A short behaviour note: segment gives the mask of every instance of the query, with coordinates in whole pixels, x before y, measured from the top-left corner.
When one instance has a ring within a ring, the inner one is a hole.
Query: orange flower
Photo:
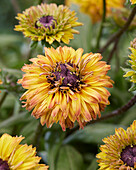
[[[59,47],[55,50],[54,48],[45,48],[45,56],[41,55],[38,55],[38,58],[29,59],[33,63],[29,65],[25,65],[22,69],[22,71],[27,73],[23,75],[23,78],[18,81],[24,88],[28,90],[22,95],[21,100],[26,100],[24,105],[29,111],[33,109],[32,115],[37,118],[41,117],[41,123],[43,126],[46,122],[47,127],[51,127],[54,122],[59,122],[63,130],[67,127],[72,128],[76,120],[79,124],[82,129],[85,123],[97,118],[97,114],[99,117],[101,116],[100,111],[104,109],[105,106],[109,104],[108,97],[111,95],[105,87],[112,88],[112,82],[106,74],[110,68],[110,65],[108,65],[103,61],[98,61],[102,59],[101,54],[97,53],[96,54],[90,53],[84,54],[82,57],[83,49],[79,48],[76,52],[72,47],[64,47]]]
[[[133,123],[126,131],[122,128],[117,129],[115,130],[115,134],[103,139],[103,141],[105,144],[100,147],[101,152],[95,156],[98,158],[99,166],[100,166],[99,170],[135,170],[136,168],[136,128],[136,119]]]
[[[96,22],[101,20],[102,19],[103,11],[103,0],[66,0],[66,4],[69,5],[71,4],[69,3],[74,3],[80,6],[81,11],[89,15],[90,15],[91,18],[93,23],[97,23]],[[106,11],[107,15],[110,15],[111,13],[111,8],[122,8],[124,4],[125,0],[106,0]]]

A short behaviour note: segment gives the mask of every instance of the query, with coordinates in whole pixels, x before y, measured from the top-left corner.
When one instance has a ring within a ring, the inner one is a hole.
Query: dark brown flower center
[[[134,163],[136,163],[136,145],[132,145],[134,146],[128,146],[124,149],[122,150],[121,155],[121,159],[125,164],[126,162],[126,165],[134,168]]]
[[[3,161],[0,157],[0,170],[10,170],[9,166],[7,162],[8,161]]]
[[[59,85],[60,89],[69,89],[69,88],[74,91],[76,90],[74,89],[80,90],[80,89],[79,85],[83,83],[80,81],[79,73],[78,75],[76,71],[74,71],[74,67],[78,69],[79,68],[70,63],[64,64],[59,63],[59,65],[58,63],[54,71],[55,72],[52,72],[50,76],[47,76],[48,82],[50,82],[52,84],[52,88],[51,86],[52,90],[54,87],[58,87]]]
[[[52,26],[54,29],[55,27],[55,22],[56,20],[52,17],[54,16],[51,16],[47,15],[49,16],[45,16],[41,17],[37,22],[36,20],[35,27],[38,28],[42,25],[46,28],[50,28]]]

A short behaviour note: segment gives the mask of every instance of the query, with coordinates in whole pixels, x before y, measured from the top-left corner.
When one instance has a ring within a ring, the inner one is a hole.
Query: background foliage
[[[18,24],[15,18],[17,12],[22,11],[31,6],[39,4],[38,0],[33,1],[33,0],[5,0],[0,2],[0,60],[1,76],[4,83],[1,87],[2,91],[0,97],[0,135],[7,133],[13,135],[21,135],[25,137],[24,143],[37,145],[38,153],[42,158],[42,162],[49,164],[51,170],[94,170],[98,168],[95,155],[99,152],[99,146],[103,143],[102,139],[112,134],[114,134],[115,128],[122,127],[127,128],[136,118],[135,109],[136,111],[136,105],[123,114],[100,122],[96,122],[87,126],[82,130],[78,130],[74,132],[68,130],[65,132],[62,131],[59,125],[53,125],[53,127],[48,129],[44,127],[43,131],[38,132],[38,139],[34,139],[39,125],[39,121],[32,117],[30,115],[26,110],[22,108],[19,99],[24,90],[21,86],[17,85],[17,79],[23,75],[20,69],[25,63],[29,63],[29,58],[43,53],[40,43],[37,49],[32,51],[30,48],[30,40],[23,37],[22,33],[14,32],[14,24]],[[123,76],[124,73],[120,67],[126,67],[126,61],[128,58],[130,42],[135,38],[136,30],[132,30],[124,33],[119,42],[118,47],[112,58],[109,74],[115,83],[113,88],[109,90],[111,94],[110,100],[111,104],[106,108],[102,115],[104,115],[120,107],[129,101],[136,92],[127,92],[131,85]],[[99,29],[100,23],[93,25],[92,26],[90,18],[86,15],[80,12],[77,6],[73,5],[72,9],[76,10],[79,21],[84,23],[84,27],[76,28],[80,31],[80,35],[75,35],[75,39],[68,45],[76,49],[80,47],[84,49],[84,52],[96,52],[95,47],[97,34]],[[101,45],[105,44],[108,37],[119,29],[115,24],[111,17],[105,24]],[[103,60],[107,61],[112,46],[103,53]],[[58,4],[64,3],[64,0],[56,0],[52,1]]]

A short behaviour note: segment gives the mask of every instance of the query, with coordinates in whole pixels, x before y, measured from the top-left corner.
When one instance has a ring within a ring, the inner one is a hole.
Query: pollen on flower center
[[[58,87],[63,90],[70,89],[73,91],[75,91],[75,89],[79,91],[80,89],[80,85],[82,82],[80,80],[79,74],[74,70],[78,70],[78,67],[77,66],[72,64],[73,63],[68,62],[67,64],[57,63],[55,70],[48,76],[47,75],[48,82],[49,82],[52,84],[51,88],[53,89],[54,87]]]
[[[41,27],[42,24],[45,28],[50,28],[51,25],[54,29],[55,25],[55,21],[56,21],[53,16],[51,16],[47,15],[49,16],[45,16],[41,17],[38,21],[36,21],[35,26],[36,28]]]
[[[8,163],[5,161],[3,161],[0,157],[0,170],[10,170]]]
[[[136,163],[136,145],[132,146],[128,145],[130,146],[128,146],[124,149],[123,150],[121,154],[121,159],[124,163],[128,164],[126,165],[134,168],[134,163]]]

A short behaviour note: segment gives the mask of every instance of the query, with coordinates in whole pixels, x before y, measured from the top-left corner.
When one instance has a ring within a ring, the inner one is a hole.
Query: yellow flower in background
[[[129,63],[131,64],[131,68],[133,69],[129,69],[124,76],[125,77],[131,77],[131,80],[130,81],[134,83],[136,83],[136,49],[132,48],[129,49],[132,51],[132,54],[128,57],[132,60],[129,60]],[[135,45],[134,42],[133,44]]]
[[[116,9],[112,10],[112,16],[115,22],[119,27],[123,27],[127,21],[129,16],[130,16],[131,11],[129,9],[125,8],[119,8],[121,9]],[[136,29],[136,18],[135,16],[129,27],[128,26],[128,30]]]
[[[136,121],[134,121],[132,125],[125,131],[123,128],[115,129],[115,134],[103,139],[104,145],[101,145],[100,149],[101,151],[96,157],[98,158],[99,166],[100,166],[99,170],[132,170],[136,169]]]
[[[135,4],[136,2],[136,0],[130,0],[131,4]]]
[[[36,148],[32,148],[32,145],[28,146],[27,144],[21,145],[20,142],[25,138],[23,137],[13,137],[7,134],[3,134],[0,138],[0,169],[3,170],[48,170],[48,166],[46,166],[43,164],[38,164],[41,158],[37,156],[36,155]]]
[[[37,58],[29,59],[33,64],[25,65],[21,70],[27,74],[23,74],[23,78],[18,81],[27,91],[22,95],[21,100],[26,100],[24,107],[29,110],[29,111],[33,109],[32,115],[37,118],[41,118],[41,123],[43,126],[46,122],[47,127],[51,127],[53,123],[59,122],[63,130],[68,127],[72,128],[76,120],[79,124],[82,129],[85,123],[97,118],[97,114],[100,118],[101,115],[99,111],[104,110],[105,106],[109,104],[108,97],[111,95],[105,87],[112,88],[112,82],[106,74],[110,68],[110,65],[108,65],[103,61],[98,61],[102,59],[101,54],[97,53],[95,54],[91,53],[83,54],[83,49],[79,48],[76,52],[72,47],[64,47],[59,47],[55,50],[54,48],[45,48],[45,56],[39,54]]]
[[[42,5],[34,6],[33,6],[27,9],[22,13],[18,13],[18,16],[16,17],[19,21],[19,25],[16,25],[15,28],[16,31],[21,31],[26,37],[30,37],[33,41],[39,41],[44,40],[50,44],[52,44],[55,40],[59,42],[63,42],[67,44],[68,44],[70,39],[73,39],[73,34],[78,34],[79,32],[72,27],[74,27],[82,25],[82,23],[76,21],[79,18],[75,17],[75,13],[74,11],[70,11],[68,7],[61,5],[57,7],[57,5],[55,4],[40,4]]]
[[[90,15],[91,18],[93,23],[97,23],[96,22],[101,20],[102,19],[103,11],[103,0],[66,0],[66,5],[68,5],[68,6],[72,3],[74,3],[80,6],[81,11],[89,15]],[[107,16],[111,14],[112,8],[122,8],[124,4],[125,0],[106,0],[106,12]]]
[[[0,80],[0,85],[3,83],[1,79]],[[1,68],[0,70],[1,72]],[[0,90],[0,92],[1,92],[1,91]]]

